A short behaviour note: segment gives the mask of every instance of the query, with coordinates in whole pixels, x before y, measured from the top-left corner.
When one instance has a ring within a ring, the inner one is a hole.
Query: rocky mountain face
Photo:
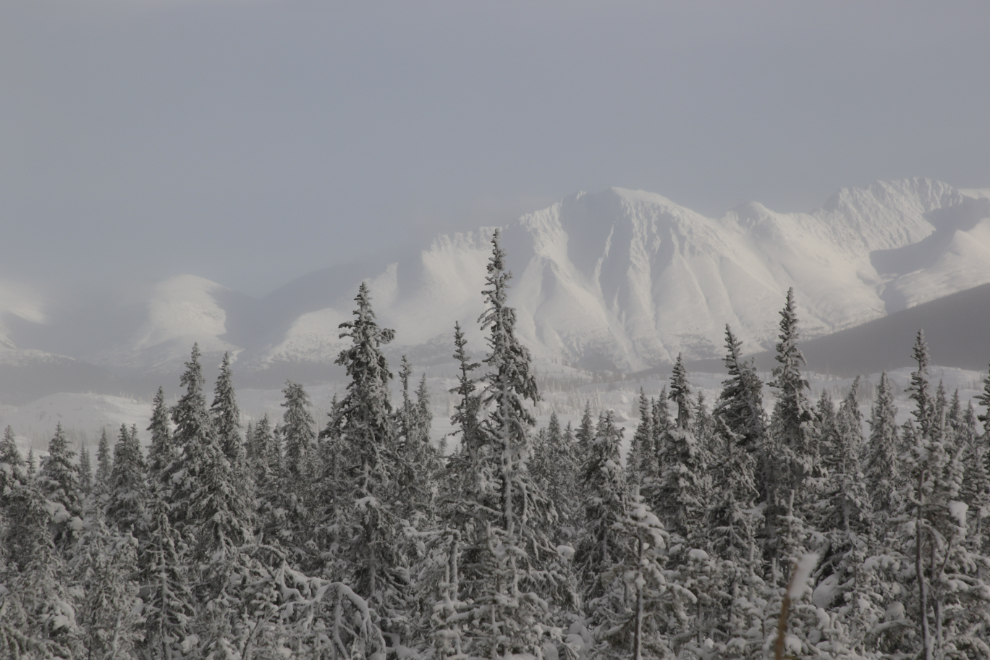
[[[729,323],[751,352],[772,347],[779,312],[788,287],[794,287],[805,337],[822,336],[990,282],[990,200],[980,191],[962,191],[930,179],[878,182],[864,189],[842,189],[813,213],[776,213],[756,203],[745,204],[713,220],[658,195],[615,188],[597,194],[578,193],[501,229],[513,277],[510,303],[517,308],[519,333],[538,359],[563,361],[591,368],[639,370],[669,363],[681,352],[692,361],[721,355],[724,326]],[[163,281],[143,298],[118,307],[115,319],[93,319],[86,331],[100,337],[72,355],[119,374],[178,372],[193,342],[198,342],[207,357],[227,351],[236,354],[241,372],[259,373],[330,366],[342,346],[337,325],[349,319],[359,281],[368,281],[379,323],[397,330],[392,353],[407,353],[414,362],[427,363],[449,359],[455,320],[465,327],[476,354],[483,351],[478,323],[492,228],[436,237],[429,246],[410,250],[397,262],[332,268],[304,276],[258,301],[193,275]],[[35,318],[17,321],[13,344],[26,336],[58,321]],[[9,339],[4,350],[15,351]]]

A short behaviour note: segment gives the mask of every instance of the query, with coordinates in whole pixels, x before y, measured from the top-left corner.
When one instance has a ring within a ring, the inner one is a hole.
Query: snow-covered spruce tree
[[[129,429],[122,423],[114,452],[113,465],[110,476],[109,495],[106,511],[106,520],[114,528],[125,534],[133,534],[139,538],[143,536],[147,503],[147,472],[136,427]]]
[[[590,453],[580,470],[580,482],[584,503],[585,531],[576,550],[575,565],[579,578],[584,602],[591,604],[596,599],[603,595],[610,585],[601,583],[603,571],[624,559],[626,541],[616,535],[615,526],[625,514],[627,490],[621,465],[620,448],[622,437],[622,429],[616,427],[612,411],[608,411],[599,418]],[[592,606],[590,613],[594,620],[596,614]]]
[[[357,294],[353,320],[340,324],[342,338],[350,338],[351,344],[339,354],[336,363],[345,367],[348,378],[347,393],[331,413],[331,419],[320,437],[339,448],[333,459],[339,467],[332,469],[339,481],[324,493],[323,511],[334,517],[327,521],[339,549],[338,564],[333,570],[373,607],[380,619],[382,629],[395,637],[408,637],[408,598],[410,594],[397,517],[394,476],[398,467],[397,437],[390,399],[389,382],[393,378],[381,348],[393,339],[394,331],[377,326],[367,285],[362,283]],[[323,471],[323,481],[332,475],[325,464]]]
[[[817,529],[825,538],[819,565],[815,575],[821,586],[817,604],[833,611],[833,623],[822,631],[823,639],[816,647],[842,657],[869,652],[873,644],[868,635],[883,618],[885,609],[884,594],[875,567],[876,562],[866,562],[871,553],[872,507],[860,464],[862,452],[862,423],[858,405],[858,377],[833,418],[830,441],[822,444],[822,459],[828,470],[823,495],[816,507]]]
[[[281,405],[284,409],[282,421],[278,428],[284,451],[283,469],[284,473],[284,485],[289,488],[301,489],[310,478],[316,442],[315,422],[310,412],[311,403],[308,395],[302,385],[288,380],[285,387],[282,391],[284,399]],[[297,492],[297,497],[302,500],[303,492]]]
[[[572,437],[568,438],[561,428],[557,414],[552,412],[547,428],[542,430],[534,447],[530,470],[558,513],[558,517],[554,539],[554,543],[569,545],[574,544],[582,513],[579,504],[580,500],[577,480],[580,467],[575,445]]]
[[[256,522],[259,541],[266,544],[277,544],[291,547],[295,541],[288,522],[286,510],[281,506],[285,496],[282,478],[282,458],[279,445],[279,438],[273,431],[267,414],[250,429],[251,449],[248,460],[257,508]]]
[[[762,559],[756,536],[759,522],[756,504],[759,494],[756,484],[756,454],[765,441],[766,420],[762,402],[762,385],[751,363],[743,361],[740,342],[726,326],[726,364],[728,374],[713,413],[717,446],[712,472],[714,486],[708,513],[709,543],[707,549],[719,559],[720,594],[717,624],[723,635],[716,635],[716,647],[720,654],[748,657],[763,645],[762,620],[765,604]]]
[[[990,554],[990,536],[987,521],[990,516],[990,471],[988,471],[986,437],[977,431],[975,410],[970,402],[962,416],[959,435],[962,439],[961,451],[964,471],[961,497],[968,507],[970,523],[970,549],[985,555]]]
[[[655,453],[655,445],[653,433],[652,407],[641,387],[639,398],[639,421],[627,455],[625,475],[631,487],[643,485],[645,480],[654,476],[650,474]]]
[[[74,529],[81,519],[82,509],[82,501],[79,490],[78,466],[75,461],[75,452],[71,451],[60,423],[58,423],[54,437],[49,443],[48,454],[43,460],[38,475],[37,483],[45,497],[55,508],[53,514],[56,524],[54,535],[56,546],[61,550],[68,550],[74,537]]]
[[[873,510],[885,517],[897,508],[896,493],[901,489],[900,461],[898,454],[899,443],[898,430],[895,419],[897,411],[890,381],[885,372],[881,376],[876,392],[875,402],[871,412],[869,441],[866,448],[866,462],[864,474]],[[882,521],[878,520],[877,534],[881,532]]]
[[[766,442],[758,457],[758,482],[765,501],[765,542],[767,560],[777,566],[778,582],[786,585],[788,568],[805,553],[806,529],[804,510],[809,501],[814,501],[815,487],[811,480],[819,469],[815,426],[816,416],[807,395],[809,385],[800,370],[805,360],[797,346],[798,335],[796,307],[792,287],[788,292],[785,306],[781,312],[780,331],[775,358],[778,364],[772,371],[773,379],[768,385],[777,390],[777,398],[771,418]]]
[[[63,529],[69,521],[64,505],[45,498],[41,488],[44,482],[40,479],[23,484],[14,482],[7,493],[3,531],[3,562],[0,566],[0,649],[9,658],[70,658],[80,656],[83,651],[62,554],[56,550],[51,531]]]
[[[246,461],[244,443],[241,434],[240,411],[236,398],[233,382],[229,353],[225,352],[221,364],[214,390],[214,397],[210,410],[214,430],[223,453],[231,467],[236,484],[244,491],[247,485]],[[247,493],[242,491],[241,497],[248,497]]]
[[[141,657],[156,660],[179,660],[196,645],[197,639],[192,635],[197,615],[197,600],[193,591],[194,567],[187,563],[188,549],[180,534],[172,527],[169,517],[169,507],[160,490],[154,490],[148,509],[149,526],[146,540],[139,548],[139,594],[142,601],[143,634],[137,645]]]
[[[663,521],[674,539],[671,544],[689,543],[696,547],[695,541],[704,535],[700,524],[706,510],[705,494],[707,489],[704,475],[706,470],[697,441],[691,429],[692,402],[691,391],[680,354],[675,363],[671,377],[669,399],[676,404],[676,421],[663,435],[660,444],[666,450],[662,461],[663,469],[658,488],[653,493],[652,507]]]
[[[76,619],[80,629],[80,637],[88,658],[121,658],[132,657],[132,652],[141,635],[142,620],[140,614],[139,585],[134,579],[137,575],[137,541],[131,534],[118,532],[111,527],[98,509],[92,509],[85,521],[75,545],[69,571],[76,593]]]
[[[699,447],[702,462],[706,465],[710,465],[714,457],[713,454],[716,448],[714,437],[714,423],[712,415],[708,408],[704,392],[699,391],[696,396],[692,412],[692,421],[691,428]]]
[[[88,448],[85,444],[80,444],[78,463],[79,471],[80,494],[84,499],[88,498],[92,490],[93,476],[91,460]]]
[[[414,401],[410,393],[410,378],[412,370],[407,358],[403,355],[399,375],[402,392],[402,405],[395,413],[396,445],[397,457],[395,473],[392,478],[396,489],[397,514],[405,518],[413,518],[434,511],[434,504],[437,493],[436,476],[440,469],[441,458],[429,442],[429,429],[433,420],[429,408],[429,397],[424,379],[419,389],[420,401]]]
[[[98,443],[96,469],[94,474],[93,487],[93,492],[97,500],[105,504],[106,499],[109,495],[109,480],[112,469],[112,453],[109,439],[106,427],[101,428],[101,435]]]
[[[959,455],[948,452],[942,415],[935,419],[938,404],[929,391],[929,358],[923,334],[919,332],[913,351],[918,368],[912,374],[910,396],[915,403],[914,420],[908,424],[904,433],[914,441],[907,465],[911,478],[906,486],[898,519],[902,521],[897,546],[903,549],[908,570],[902,571],[901,578],[906,587],[907,614],[914,622],[915,642],[907,647],[927,660],[936,658],[978,656],[990,652],[986,639],[987,624],[990,620],[990,589],[985,581],[985,559],[967,548],[967,507],[961,500],[963,468]]]
[[[413,429],[413,434],[416,439],[425,444],[430,442],[432,423],[431,401],[425,373],[421,375],[419,384],[416,391],[415,414]]]
[[[26,482],[25,462],[16,445],[13,431],[8,424],[0,441],[0,507],[4,506],[8,490],[13,488],[15,484],[22,484]]]
[[[715,407],[714,416],[722,421],[735,437],[738,445],[748,453],[753,454],[761,447],[765,440],[767,424],[762,398],[762,384],[752,363],[743,360],[741,350],[742,342],[735,337],[730,327],[726,324],[726,356],[724,360],[728,375]]]
[[[459,437],[459,444],[447,463],[442,506],[446,512],[445,517],[457,527],[464,527],[474,520],[476,511],[474,504],[484,497],[488,497],[487,507],[495,509],[495,501],[486,495],[494,476],[489,472],[478,469],[494,464],[487,455],[491,451],[484,443],[485,438],[481,431],[481,398],[473,372],[481,365],[472,361],[467,352],[467,341],[459,325],[455,321],[455,352],[453,356],[458,362],[458,385],[449,391],[458,398],[450,421],[457,431],[453,433]]]
[[[284,399],[281,405],[284,409],[281,423],[277,427],[274,436],[260,425],[255,430],[257,447],[259,451],[257,469],[264,471],[276,469],[275,476],[279,480],[280,494],[272,493],[274,501],[259,504],[269,509],[269,515],[281,510],[282,523],[280,528],[270,528],[284,545],[298,554],[313,535],[310,526],[312,519],[310,508],[313,502],[312,488],[317,465],[316,426],[310,411],[311,403],[308,395],[301,384],[288,381],[282,391]],[[278,443],[280,443],[285,456],[279,459]],[[262,473],[256,478],[266,478]]]
[[[595,436],[595,424],[591,412],[590,401],[586,401],[581,420],[575,435],[577,443],[577,450],[580,462],[583,464],[591,454],[592,448],[592,442]]]
[[[479,319],[483,330],[488,330],[487,374],[483,377],[482,403],[489,413],[483,419],[481,429],[496,461],[496,466],[477,466],[482,470],[492,470],[499,493],[498,509],[489,513],[483,531],[488,551],[477,589],[476,607],[473,613],[475,638],[471,653],[493,657],[509,653],[529,653],[542,658],[545,633],[552,629],[552,610],[546,596],[567,587],[567,580],[558,567],[558,555],[551,545],[547,532],[557,517],[553,507],[531,477],[527,467],[532,445],[531,430],[535,422],[526,402],[535,403],[539,398],[529,352],[515,337],[516,313],[507,303],[509,273],[505,267],[505,256],[496,230],[492,239],[493,251],[487,267],[486,287],[483,291],[486,309]]]
[[[604,657],[661,658],[673,656],[671,635],[666,632],[683,626],[686,608],[696,601],[692,593],[668,581],[664,566],[668,541],[664,526],[639,493],[634,490],[624,501],[623,514],[613,526],[611,536],[617,544],[617,561],[605,568],[598,581],[604,588],[601,595],[586,605],[599,625],[596,631],[600,641],[595,656]]]
[[[236,474],[224,451],[217,433],[203,393],[204,380],[199,362],[199,349],[195,344],[180,383],[187,389],[170,411],[175,427],[173,440],[179,453],[170,470],[175,488],[172,501],[172,521],[177,530],[195,540],[195,558],[201,561],[214,556],[216,552],[228,550],[238,546],[251,536],[251,512],[244,496],[244,490],[236,482]]]
[[[148,470],[148,482],[151,490],[166,492],[171,491],[171,484],[167,482],[170,474],[170,467],[179,455],[172,437],[169,410],[165,403],[163,388],[159,387],[153,400],[152,416],[147,430],[151,433],[151,440],[148,450],[147,462]]]
[[[459,442],[448,460],[440,483],[441,491],[439,502],[441,519],[449,531],[437,539],[446,538],[447,545],[434,544],[434,554],[438,555],[433,572],[440,593],[434,593],[435,603],[431,620],[431,635],[436,654],[440,657],[461,657],[468,642],[464,633],[471,624],[463,615],[468,609],[462,598],[473,598],[476,587],[480,585],[487,548],[483,532],[493,512],[498,511],[498,493],[495,487],[493,451],[481,429],[481,398],[474,372],[481,364],[472,361],[467,351],[467,341],[459,324],[455,322],[453,358],[458,362],[457,386],[448,391],[456,397],[451,422]],[[425,591],[427,581],[420,579],[420,591]]]
[[[181,381],[186,390],[172,409],[172,419],[176,426],[173,439],[179,453],[170,470],[173,489],[169,521],[188,545],[185,561],[190,562],[194,577],[195,594],[200,604],[193,628],[198,636],[195,654],[206,657],[226,652],[242,636],[245,623],[243,607],[232,587],[244,580],[248,570],[241,547],[253,537],[252,509],[244,496],[244,489],[237,484],[234,471],[222,448],[203,394],[203,379],[198,346],[194,346]]]

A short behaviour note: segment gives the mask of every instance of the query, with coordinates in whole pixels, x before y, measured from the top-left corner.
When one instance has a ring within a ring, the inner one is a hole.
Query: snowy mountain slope
[[[96,364],[124,372],[138,371],[170,372],[187,360],[193,343],[198,343],[202,353],[207,356],[216,356],[228,351],[235,356],[243,348],[226,340],[229,308],[237,309],[243,302],[244,297],[214,282],[192,275],[182,275],[167,279],[155,286],[143,303],[140,324],[111,349],[89,356]]]
[[[929,179],[910,179],[839,191],[812,213],[776,213],[757,203],[744,204],[717,218],[707,218],[657,194],[613,188],[596,194],[578,193],[502,228],[502,241],[512,273],[510,302],[517,310],[519,335],[538,359],[561,361],[598,369],[638,370],[672,362],[679,352],[691,360],[721,355],[724,327],[728,322],[751,351],[772,347],[780,308],[789,286],[796,290],[803,336],[809,339],[852,327],[990,281],[990,200],[979,191],[961,191]],[[279,383],[299,372],[324,378],[333,373],[333,362],[346,341],[339,338],[339,324],[350,319],[359,282],[368,282],[378,322],[397,331],[390,355],[405,353],[418,364],[450,360],[454,321],[459,321],[469,337],[469,351],[478,356],[485,350],[478,324],[493,227],[435,237],[430,244],[404,252],[398,259],[334,267],[309,274],[257,300],[191,274],[171,278],[140,294],[87,317],[86,332],[100,339],[73,343],[93,348],[65,353],[86,359],[119,375],[158,383],[181,371],[192,344],[198,341],[208,370],[228,350],[238,361],[237,371],[252,382]],[[0,318],[10,318],[19,344],[45,350],[45,341],[29,341],[32,329],[45,328],[50,336],[79,334],[79,326],[52,315],[49,325],[66,325],[58,333],[44,325],[39,306],[7,304],[0,290]]]
[[[796,289],[805,336],[814,337],[847,328],[926,301],[990,281],[990,204],[928,179],[875,183],[864,189],[842,190],[811,214],[777,214],[754,202],[737,208],[718,219],[706,218],[659,195],[614,188],[598,194],[579,193],[504,228],[503,242],[514,277],[510,302],[517,307],[520,335],[539,358],[562,358],[590,366],[635,369],[672,361],[679,352],[695,359],[719,353],[726,322],[752,347],[771,346],[779,310],[788,286]],[[491,229],[437,238],[430,246],[367,277],[379,322],[397,330],[395,350],[449,355],[453,322],[458,319],[475,342]],[[334,327],[350,316],[349,300],[296,317],[278,343],[253,354],[251,364],[259,367],[279,361],[332,360],[342,344]]]

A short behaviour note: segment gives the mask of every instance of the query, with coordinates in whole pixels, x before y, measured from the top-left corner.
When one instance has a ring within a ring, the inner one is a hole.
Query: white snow
[[[798,561],[791,579],[788,589],[788,594],[791,599],[796,599],[800,597],[808,586],[807,583],[812,571],[818,562],[819,556],[815,553],[807,553]]]
[[[965,528],[966,526],[966,521],[968,510],[968,506],[965,502],[957,501],[949,501],[948,506],[950,513],[957,521],[960,527]]]
[[[847,328],[990,280],[990,204],[983,221],[957,226],[960,204],[980,204],[950,186],[924,178],[876,183],[864,189],[843,189],[811,214],[778,214],[756,203],[742,205],[718,219],[707,218],[653,193],[613,188],[597,194],[578,193],[504,228],[501,239],[513,274],[509,303],[517,307],[519,335],[538,358],[575,360],[596,355],[622,369],[633,370],[672,360],[679,352],[690,358],[720,355],[724,326],[728,322],[750,351],[772,346],[781,305],[788,287],[795,287],[804,338]],[[379,323],[396,329],[396,351],[450,339],[454,321],[460,321],[477,350],[476,320],[483,310],[480,293],[490,252],[490,228],[437,238],[430,247],[390,265],[368,280]],[[298,318],[268,357],[286,360],[329,361],[339,348],[335,324],[349,315],[350,308],[328,309]],[[882,273],[871,261],[882,252],[885,259]],[[936,231],[936,223],[943,228],[937,239],[918,244]],[[916,244],[920,250],[901,254],[899,249]]]

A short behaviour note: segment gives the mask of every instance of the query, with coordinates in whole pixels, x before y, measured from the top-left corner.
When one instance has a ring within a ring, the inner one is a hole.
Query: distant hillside
[[[933,365],[983,371],[990,365],[990,284],[986,284],[919,305],[861,325],[821,337],[800,342],[799,347],[805,356],[809,370],[841,376],[876,373],[913,366],[911,351],[918,331],[923,329]],[[693,361],[689,366],[691,370],[701,372],[719,371],[723,368],[720,359]],[[753,356],[760,371],[769,371],[775,364],[773,351],[764,351]]]
[[[847,371],[846,358],[836,351],[846,334],[835,335],[820,351],[811,340],[914,309],[941,298],[990,283],[990,198],[928,179],[914,178],[840,190],[811,213],[778,213],[753,202],[711,219],[653,193],[613,188],[597,193],[577,193],[500,229],[512,277],[509,302],[517,311],[517,333],[538,362],[626,372],[665,367],[681,354],[689,360],[718,360],[727,322],[751,352],[773,349],[778,315],[787,290],[793,286],[810,365],[823,371]],[[217,364],[228,351],[242,384],[279,385],[287,378],[325,380],[337,373],[334,361],[347,340],[339,338],[339,324],[350,319],[359,282],[368,282],[378,323],[397,332],[387,352],[391,360],[405,354],[418,366],[450,362],[454,321],[465,329],[472,354],[485,350],[478,324],[493,227],[471,232],[436,236],[429,244],[410,247],[393,260],[371,261],[313,272],[258,300],[197,276],[181,275],[130,292],[125,299],[78,307],[72,314],[54,303],[0,290],[0,346],[69,356],[98,366],[145,392],[154,384],[175,382],[194,342],[198,343],[207,369]],[[933,358],[972,367],[983,346],[980,336],[958,336],[941,347],[936,323],[950,312],[939,312],[932,321],[904,320],[909,336],[922,324],[931,334]],[[902,365],[900,340],[890,335],[876,348],[862,348],[871,364]],[[867,364],[854,356],[850,370]],[[970,310],[952,310],[960,318]]]

